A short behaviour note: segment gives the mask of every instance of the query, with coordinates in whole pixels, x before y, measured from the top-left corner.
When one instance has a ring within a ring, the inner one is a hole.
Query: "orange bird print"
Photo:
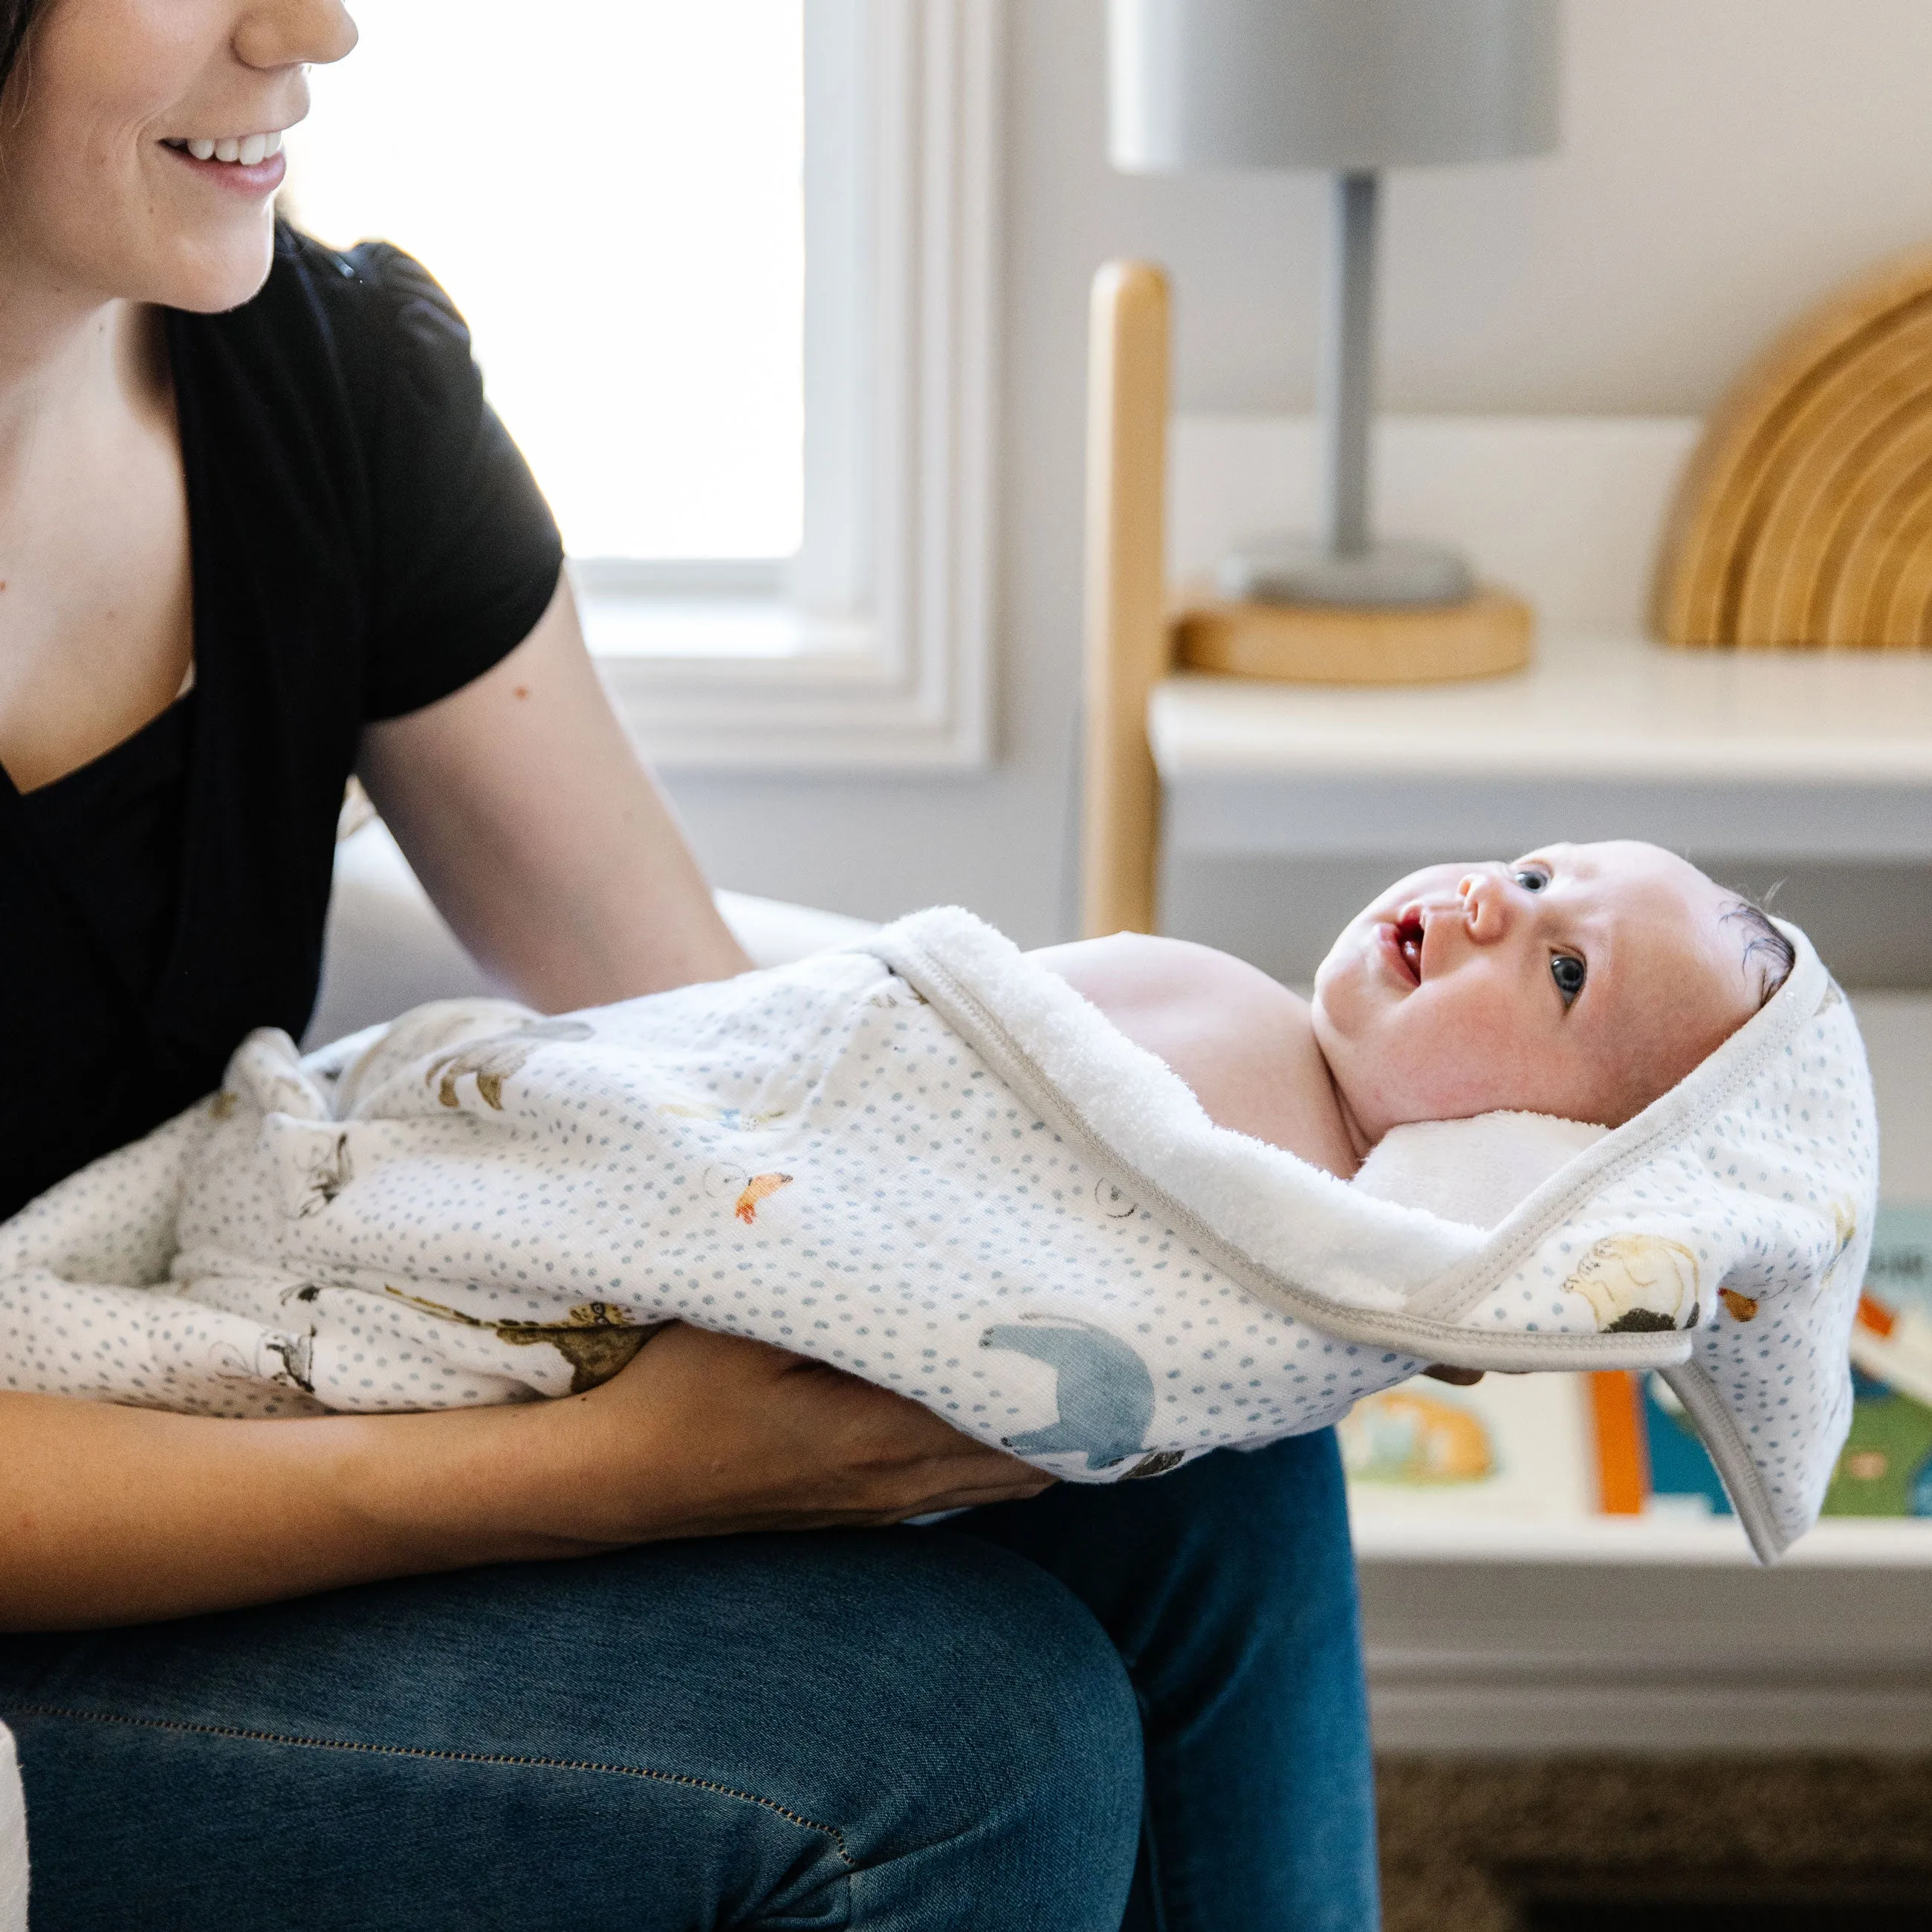
[[[758,1204],[792,1182],[794,1177],[787,1174],[772,1172],[752,1177],[736,1198],[734,1211],[737,1219],[748,1226],[755,1222]]]

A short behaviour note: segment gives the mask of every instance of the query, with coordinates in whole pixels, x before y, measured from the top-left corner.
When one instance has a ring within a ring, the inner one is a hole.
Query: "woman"
[[[1374,1916],[1366,1748],[1345,1516],[1328,1438],[1213,1459],[1133,1492],[1062,1491],[881,1391],[754,1345],[674,1329],[602,1388],[566,1402],[452,1414],[232,1424],[0,1392],[0,1708],[20,1738],[34,1849],[36,1927],[831,1924],[1089,1928],[1366,1926]],[[548,512],[482,394],[459,317],[421,268],[381,247],[339,256],[273,226],[277,136],[305,111],[304,65],[346,56],[355,30],[337,0],[0,0],[0,840],[6,1083],[0,1090],[0,1214],[208,1088],[248,1027],[303,1028],[316,987],[336,804],[355,767],[458,931],[534,1003],[593,1004],[743,968],[673,824],[604,706],[584,652]],[[964,1503],[988,1505],[943,1531],[856,1532]]]

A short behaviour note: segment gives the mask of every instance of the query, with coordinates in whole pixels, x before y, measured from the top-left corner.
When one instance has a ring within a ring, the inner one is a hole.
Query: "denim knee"
[[[928,1605],[931,1668],[920,1676],[910,1708],[901,1706],[901,1733],[936,1785],[924,1797],[924,1828],[946,1834],[944,1857],[976,1887],[992,1884],[1001,1905],[962,1904],[959,1925],[1091,1927],[1114,1932],[1124,1908],[1138,1838],[1142,1801],[1143,1752],[1138,1701],[1118,1652],[1093,1616],[1064,1586],[1033,1564],[986,1546],[907,1531],[904,1540],[919,1540],[919,1586],[938,1586],[941,1597]],[[916,1741],[945,1739],[944,1751],[929,1757]]]

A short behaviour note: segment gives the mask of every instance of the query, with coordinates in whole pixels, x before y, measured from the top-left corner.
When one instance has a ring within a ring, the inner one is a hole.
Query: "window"
[[[316,110],[294,142],[296,207],[307,225],[335,243],[380,234],[421,255],[470,319],[496,402],[532,460],[577,557],[640,561],[782,560],[800,548],[803,466],[804,0],[568,0],[542,10],[518,0],[357,0],[362,44],[348,62],[315,75]]]
[[[563,0],[539,10],[514,0],[358,0],[362,45],[341,67],[316,73],[312,118],[291,140],[290,192],[299,219],[332,242],[380,234],[421,256],[467,314],[493,399],[530,456],[563,526],[592,647],[640,740],[669,765],[962,764],[983,757],[993,75],[998,0]]]

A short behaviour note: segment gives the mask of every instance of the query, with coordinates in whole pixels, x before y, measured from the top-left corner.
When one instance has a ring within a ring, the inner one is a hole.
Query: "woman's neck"
[[[186,488],[159,310],[134,301],[86,301],[13,272],[0,241],[0,764],[22,791],[50,782],[119,743],[172,702],[193,659],[193,614]]]
[[[168,380],[155,312],[144,304],[61,286],[47,276],[28,274],[0,248],[0,506],[4,505],[46,457],[58,457],[49,433],[69,431],[116,418],[148,420],[168,404]]]

